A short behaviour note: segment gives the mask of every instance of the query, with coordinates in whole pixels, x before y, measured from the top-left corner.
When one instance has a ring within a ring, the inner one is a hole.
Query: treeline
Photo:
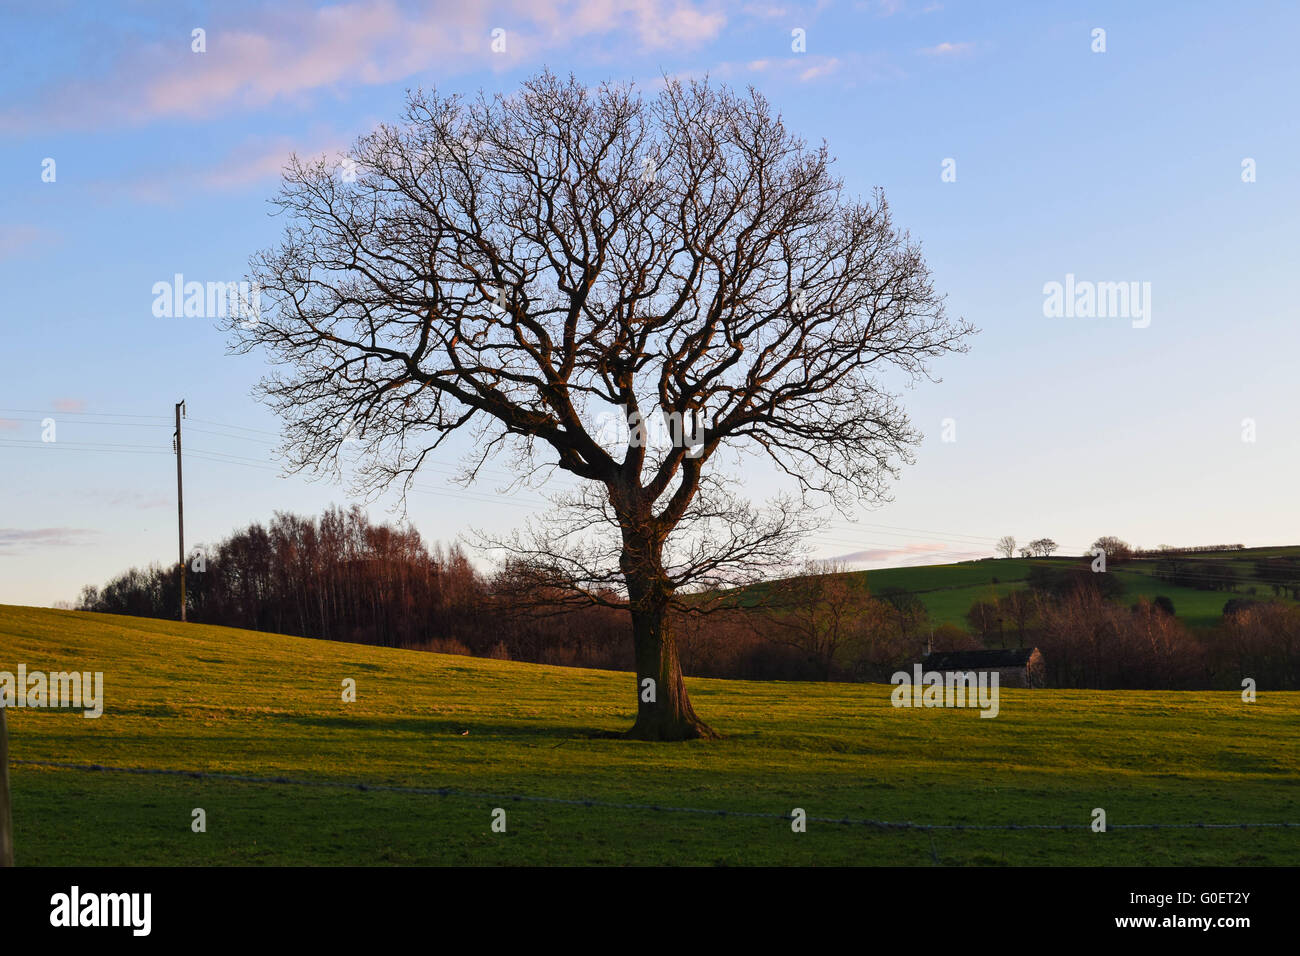
[[[996,600],[975,602],[967,614],[968,625],[987,647],[1037,646],[1042,651],[1048,686],[1067,688],[1136,689],[1241,689],[1243,679],[1251,678],[1259,690],[1300,690],[1300,608],[1292,604],[1238,597],[1227,600],[1218,626],[1193,633],[1176,616],[1175,604],[1167,595],[1126,601],[1122,579],[1111,573],[1091,573],[1087,565],[1073,567],[1032,569],[1025,589],[1014,591]]]
[[[1245,550],[1245,545],[1240,543],[1234,544],[1220,544],[1200,546],[1180,547],[1161,545],[1154,549],[1146,549],[1136,548],[1132,550],[1133,556],[1145,558],[1172,555],[1189,555],[1201,553],[1236,551]]]
[[[689,675],[764,680],[887,680],[895,670],[911,667],[927,647],[935,651],[1038,645],[1044,655],[1049,687],[1239,689],[1242,678],[1253,678],[1260,689],[1300,689],[1300,607],[1239,598],[1229,601],[1219,628],[1189,633],[1168,597],[1126,605],[1120,576],[1092,573],[1086,564],[1032,567],[1026,588],[971,606],[966,627],[932,622],[917,595],[897,588],[871,592],[866,577],[821,563],[761,589],[761,601],[745,600],[745,607],[705,614],[677,613],[673,622],[684,669]],[[570,666],[632,670],[629,614],[619,606],[568,607],[514,567],[488,574],[477,569],[460,549],[429,546],[414,529],[372,523],[360,508],[327,510],[318,519],[279,512],[268,525],[252,524],[192,558],[186,578],[189,621],[318,638]],[[100,588],[84,587],[77,607],[84,610],[170,619],[179,618],[178,569],[153,565],[124,573]],[[1266,562],[1274,580],[1293,580],[1295,559],[1262,559],[1255,568]]]
[[[502,598],[493,578],[480,573],[459,548],[428,547],[416,530],[372,523],[359,506],[348,510],[329,508],[318,519],[277,512],[269,525],[255,523],[192,555],[185,578],[188,621],[341,641],[554,663],[612,667],[631,665],[627,649],[625,613],[592,607],[570,612],[561,623],[551,615],[521,608],[516,597]],[[77,607],[83,610],[171,619],[179,618],[179,574],[176,566],[131,569],[100,588],[84,587]]]
[[[348,511],[329,509],[318,520],[278,512],[268,526],[255,523],[212,546],[191,552],[186,576],[187,618],[191,621],[389,646],[410,646],[430,634],[460,633],[473,628],[479,581],[468,561],[457,551],[429,550],[415,530],[372,524],[359,507]],[[99,589],[83,588],[79,606],[88,610],[156,617],[179,617],[179,582],[176,568],[153,565],[143,570],[134,568]]]
[[[267,526],[256,522],[191,556],[185,580],[188,621],[317,638],[561,665],[627,670],[634,666],[629,616],[614,593],[603,595],[613,606],[568,607],[558,597],[509,566],[494,574],[479,572],[459,548],[430,547],[414,529],[372,523],[361,508],[329,509],[317,519],[278,512]],[[826,573],[828,566],[816,566],[805,574],[773,584],[763,606],[701,614],[682,612],[673,617],[684,668],[691,675],[746,679],[831,680],[887,679],[894,670],[915,660],[928,640],[939,650],[979,646],[967,633],[954,626],[930,627],[924,608],[914,594],[895,590],[872,596],[856,577]],[[77,605],[80,610],[170,619],[179,618],[179,574],[175,566],[154,565],[125,572],[101,587],[84,587]]]
[[[1090,555],[1100,548],[1106,552],[1108,560],[1119,562],[1137,558],[1154,558],[1245,550],[1245,545],[1240,543],[1182,547],[1161,545],[1154,549],[1145,549],[1131,545],[1126,541],[1114,535],[1104,535],[1095,540],[1088,550]],[[1040,557],[1049,557],[1060,548],[1053,539],[1044,537],[1030,541],[1027,545],[1018,549],[1021,558]],[[995,545],[995,551],[1005,558],[1011,558],[1018,548],[1015,536],[1002,536]]]
[[[1169,599],[1150,601],[1141,598],[1130,607],[1082,591],[1043,606],[1041,630],[1035,641],[1044,655],[1049,687],[1138,689],[1207,689],[1240,690],[1248,677],[1259,690],[1300,690],[1300,608],[1289,604],[1262,602],[1229,609],[1215,628],[1193,633],[1172,614]]]
[[[1300,560],[1292,555],[1257,559],[1251,563],[1252,583],[1243,582],[1239,567],[1246,562],[1196,561],[1180,558],[1163,558],[1155,562],[1153,574],[1157,579],[1176,585],[1201,590],[1238,591],[1254,596],[1263,588],[1280,597],[1289,595],[1300,600]]]
[[[1271,589],[1274,595],[1281,596],[1289,593],[1293,599],[1300,600],[1300,557],[1290,556],[1257,559],[1253,564],[1254,573],[1257,580]],[[1247,593],[1254,593],[1253,588]]]
[[[1156,561],[1152,574],[1157,579],[1172,585],[1200,590],[1235,591],[1239,587],[1240,579],[1236,568],[1227,562],[1203,561],[1195,561],[1178,558],[1163,558]]]
[[[684,668],[693,675],[743,678],[824,681],[888,681],[893,673],[917,661],[927,646],[936,651],[975,649],[981,646],[977,639],[953,624],[931,624],[926,609],[915,594],[894,587],[871,593],[863,575],[847,573],[842,566],[813,562],[791,578],[769,583],[760,593],[761,601],[750,606],[698,615],[682,614],[674,621]]]

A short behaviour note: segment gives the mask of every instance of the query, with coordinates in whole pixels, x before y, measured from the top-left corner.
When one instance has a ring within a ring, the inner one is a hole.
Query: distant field
[[[958,563],[855,572],[854,577],[864,577],[873,594],[893,586],[917,593],[934,624],[948,623],[969,629],[964,616],[976,600],[991,600],[1023,587],[1033,565],[1065,566],[1082,563],[1082,558],[1056,558],[1046,559],[988,559]],[[1232,597],[1248,597],[1247,588],[1255,586],[1261,599],[1273,597],[1269,588],[1254,578],[1252,562],[1263,557],[1300,556],[1300,545],[1190,555],[1187,560],[1229,562],[1237,570],[1241,585],[1237,592],[1210,591],[1172,585],[1154,578],[1155,559],[1139,559],[1109,568],[1124,581],[1125,591],[1120,600],[1132,604],[1140,595],[1150,599],[1162,594],[1174,602],[1176,615],[1191,628],[1213,627],[1221,618],[1223,605]]]
[[[631,724],[633,678],[629,675],[382,649],[155,620],[0,606],[0,670],[103,670],[106,712],[98,721],[53,711],[9,711],[12,758],[213,771],[782,814],[801,806],[810,816],[938,823],[1088,823],[1092,807],[1106,808],[1110,822],[1279,822],[1300,820],[1300,693],[1271,693],[1246,706],[1235,693],[1003,691],[999,717],[981,720],[975,711],[894,709],[889,686],[690,680],[695,706],[727,739],[686,744],[648,744],[598,736]],[[818,822],[797,835],[781,820],[136,776],[12,767],[18,864],[102,864],[987,864],[1293,864],[1300,856],[1300,830],[1252,830],[939,832],[935,835]],[[490,832],[490,812],[499,805],[508,811],[507,833]],[[190,832],[191,809],[207,811],[208,833]],[[340,681],[356,679],[359,701],[340,702]]]

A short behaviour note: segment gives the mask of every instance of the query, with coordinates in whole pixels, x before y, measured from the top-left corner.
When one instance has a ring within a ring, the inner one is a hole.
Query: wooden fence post
[[[13,867],[13,844],[11,807],[8,774],[8,749],[5,708],[0,706],[0,867]]]

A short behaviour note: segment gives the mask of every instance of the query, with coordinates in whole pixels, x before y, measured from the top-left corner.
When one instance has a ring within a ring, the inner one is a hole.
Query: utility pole
[[[175,418],[176,428],[174,436],[174,445],[176,456],[178,496],[178,538],[180,597],[180,621],[186,622],[186,566],[184,546],[183,513],[182,451],[181,419],[185,409],[185,401],[183,400],[175,405]]]

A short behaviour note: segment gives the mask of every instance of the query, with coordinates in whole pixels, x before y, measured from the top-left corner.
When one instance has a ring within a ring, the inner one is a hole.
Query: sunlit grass
[[[649,744],[610,737],[632,723],[634,683],[631,675],[383,649],[175,622],[0,606],[0,670],[103,670],[106,713],[96,721],[54,711],[9,711],[12,758],[267,775],[784,814],[799,806],[811,816],[939,823],[1089,823],[1093,807],[1105,807],[1110,823],[1300,821],[1300,693],[1270,693],[1247,705],[1233,692],[1003,691],[997,719],[979,719],[977,711],[894,709],[886,685],[690,680],[696,710],[727,739],[709,743]],[[544,804],[88,773],[17,766],[11,770],[19,864],[600,863],[828,863],[944,864],[1294,864],[1300,857],[1300,831],[946,832],[928,835],[815,822],[799,835],[784,821]],[[207,811],[208,833],[190,832],[191,809]],[[491,832],[491,810],[507,809],[507,833]],[[341,681],[356,679],[358,700],[341,702]]]

